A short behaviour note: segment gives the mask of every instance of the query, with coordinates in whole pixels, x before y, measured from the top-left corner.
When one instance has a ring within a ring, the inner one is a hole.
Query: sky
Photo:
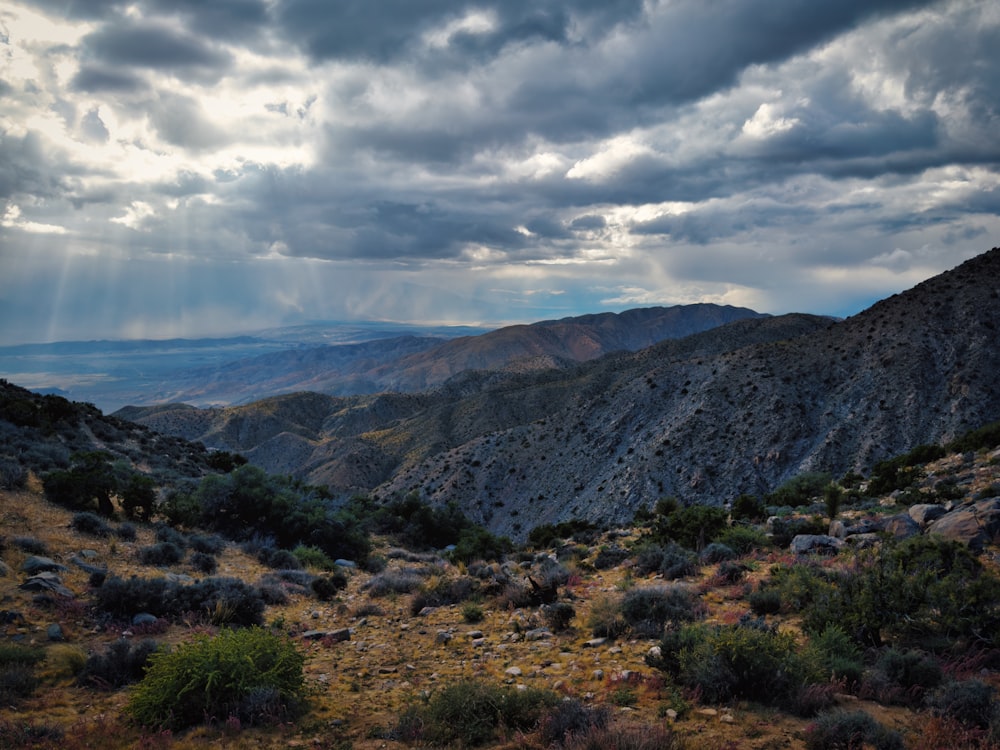
[[[778,314],[792,311],[848,316],[1000,243],[1000,5],[992,0],[359,0],[45,0],[6,2],[0,3],[0,344],[62,340],[208,336],[318,320],[370,320],[497,325],[648,306],[713,302]]]

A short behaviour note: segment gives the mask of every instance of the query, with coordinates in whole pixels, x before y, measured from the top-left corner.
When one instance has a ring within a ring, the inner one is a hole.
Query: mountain
[[[160,430],[239,452],[268,469],[287,471],[345,492],[364,491],[379,499],[415,491],[435,502],[455,501],[475,520],[519,539],[535,524],[578,518],[618,523],[667,494],[692,502],[720,504],[743,492],[764,493],[802,471],[867,472],[875,462],[923,444],[944,441],[1000,417],[1000,249],[994,249],[842,322],[806,315],[750,318],[636,351],[543,370],[472,370],[457,374],[432,391],[343,398],[298,393],[234,408],[203,410],[175,407],[124,410],[117,415]]]
[[[416,392],[440,385],[453,375],[471,369],[497,370],[501,369],[538,370],[559,366],[564,362],[587,361],[620,349],[634,351],[666,339],[680,338],[740,319],[763,316],[749,309],[709,304],[635,309],[621,313],[605,313],[506,327],[486,333],[445,340],[411,335],[357,343],[318,346],[275,352],[184,373],[174,378],[171,400],[203,405],[244,403],[265,396],[306,390],[338,395],[375,393],[387,391]]]

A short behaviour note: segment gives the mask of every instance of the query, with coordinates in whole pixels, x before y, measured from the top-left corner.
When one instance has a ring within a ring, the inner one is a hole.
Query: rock
[[[653,659],[658,660],[662,658],[662,650],[660,646],[654,646],[649,649],[648,654],[649,658]]]
[[[595,669],[592,673],[593,678],[596,680],[603,680],[605,675],[604,670],[600,669]]]
[[[467,632],[466,635],[469,639],[474,640],[483,638],[484,634],[481,630],[473,630]]]
[[[583,648],[595,648],[603,645],[608,642],[608,639],[604,637],[597,637],[599,638],[594,638],[587,641],[583,644]]]
[[[10,568],[2,561],[0,561],[0,577],[8,577],[10,574]]]
[[[54,573],[45,571],[31,577],[19,586],[20,589],[28,591],[41,591],[54,593],[69,598],[74,598],[73,592],[63,585],[60,578]]]
[[[695,710],[696,715],[708,718],[712,718],[718,716],[718,710],[711,708],[703,708]]]
[[[306,640],[319,640],[325,637],[328,631],[320,630],[309,630],[302,633],[301,637]]]
[[[927,532],[960,542],[978,552],[986,544],[1000,536],[1000,497],[976,502],[969,506],[962,506],[939,518],[928,526]]]
[[[946,509],[942,505],[923,503],[913,505],[908,509],[908,513],[911,518],[923,528],[946,513]]]
[[[349,641],[351,637],[350,629],[346,628],[342,628],[334,631],[329,631],[326,635],[326,637],[334,642],[338,642]]]
[[[801,534],[795,536],[792,540],[789,548],[792,553],[799,554],[817,553],[824,554],[836,554],[845,543],[841,540],[828,535],[817,535]]]
[[[91,560],[95,559],[99,557],[99,553],[95,550],[91,549],[84,549],[79,552],[78,556],[86,560]]]
[[[552,633],[546,628],[537,628],[526,631],[524,635],[526,641],[537,641],[547,639],[553,637]]]
[[[49,641],[56,642],[61,642],[65,640],[64,632],[60,624],[54,623],[47,627],[46,633]]]
[[[671,708],[672,709],[667,709],[665,713],[666,717],[672,721],[675,721],[678,717],[678,712]]]
[[[847,528],[843,521],[839,520],[834,520],[830,522],[828,530],[828,535],[839,539],[844,539],[847,535]]]
[[[919,524],[915,521],[907,513],[903,513],[887,518],[883,525],[883,531],[900,540],[909,538],[921,534],[922,530]]]
[[[522,669],[516,666],[513,666],[506,669],[504,673],[509,676],[514,677],[522,675]]]
[[[334,561],[334,565],[345,568],[352,569],[357,569],[357,564],[353,561],[338,558]]]
[[[876,522],[870,519],[863,519],[845,528],[845,536],[876,533],[881,530],[880,525]]]
[[[864,549],[872,547],[878,544],[881,538],[877,533],[863,533],[861,534],[854,534],[845,538],[845,542],[852,547],[859,549]]]
[[[154,625],[158,620],[158,618],[150,613],[142,612],[143,613],[138,613],[132,617],[131,624],[135,626]]]
[[[22,571],[31,575],[36,573],[66,571],[67,567],[54,561],[47,557],[32,555],[27,557],[22,565]]]
[[[185,574],[171,573],[169,572],[164,575],[166,581],[186,585],[194,583],[194,579],[190,576]]]
[[[441,644],[445,644],[451,641],[453,637],[452,634],[445,631],[438,631],[435,638],[436,643]]]
[[[95,574],[107,574],[107,568],[91,564],[82,559],[78,556],[75,555],[69,559],[75,565],[85,572],[92,575]]]
[[[735,718],[732,714],[726,713],[719,717],[720,722],[729,723],[735,723]]]

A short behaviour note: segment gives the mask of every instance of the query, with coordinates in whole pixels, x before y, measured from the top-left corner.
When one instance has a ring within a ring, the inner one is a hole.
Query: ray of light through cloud
[[[47,340],[214,335],[312,320],[368,319],[497,325],[640,306],[712,302],[776,313],[794,311],[848,316],[1000,242],[1000,7],[981,0],[722,0],[710,6],[698,0],[485,0],[343,0],[228,0],[210,3],[160,0],[15,0],[0,5],[0,344]]]

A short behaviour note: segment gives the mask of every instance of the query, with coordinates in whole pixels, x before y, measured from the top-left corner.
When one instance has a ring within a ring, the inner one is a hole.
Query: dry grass
[[[52,558],[68,566],[63,582],[77,594],[77,603],[54,608],[35,603],[32,593],[18,590],[25,553],[10,544],[1,556],[13,573],[0,581],[4,598],[2,609],[23,613],[25,621],[0,625],[0,636],[47,647],[50,658],[40,671],[44,684],[16,709],[0,707],[0,727],[30,724],[63,728],[64,740],[36,747],[81,748],[356,748],[407,747],[402,743],[376,737],[408,708],[441,687],[470,678],[549,689],[592,705],[608,704],[628,722],[662,726],[670,709],[686,704],[672,726],[688,746],[738,749],[802,748],[807,721],[745,702],[704,708],[664,682],[660,674],[644,664],[653,641],[622,638],[591,648],[585,643],[593,637],[587,624],[593,607],[618,598],[628,586],[654,584],[655,578],[634,576],[627,566],[597,572],[577,565],[571,587],[576,615],[569,630],[537,641],[523,638],[525,630],[546,624],[540,610],[503,608],[491,600],[482,600],[483,620],[472,626],[463,620],[463,604],[441,607],[422,617],[410,616],[410,595],[392,594],[373,600],[363,588],[373,576],[357,570],[351,574],[348,586],[330,603],[296,594],[284,605],[267,608],[265,622],[296,635],[311,629],[351,629],[350,641],[300,640],[312,695],[311,711],[294,726],[251,730],[228,726],[201,727],[176,736],[145,734],[120,718],[129,691],[101,692],[73,685],[72,670],[82,654],[102,650],[122,632],[97,628],[88,604],[88,575],[68,560],[83,548],[97,551],[97,561],[119,576],[155,576],[160,569],[139,565],[135,551],[155,541],[152,529],[139,524],[135,542],[82,536],[70,529],[71,513],[46,502],[38,489],[0,495],[0,533],[5,537],[32,536],[45,544]],[[749,609],[742,595],[765,574],[774,556],[761,555],[743,583],[717,588],[703,586],[717,569],[706,565],[690,583],[701,587],[709,622],[729,624]],[[844,696],[841,703],[867,711],[880,722],[915,739],[930,726],[924,717],[899,707],[890,708]],[[268,570],[231,544],[218,557],[220,575],[255,581]],[[177,623],[155,638],[168,643],[184,641],[204,623]],[[67,644],[48,644],[45,629],[53,622],[62,624]],[[521,738],[500,747],[533,747],[531,737]],[[185,562],[170,570],[200,578]],[[389,571],[415,565],[403,560],[390,560]],[[437,576],[458,576],[461,571],[447,564]],[[482,642],[469,635],[472,630],[483,632]],[[783,626],[794,629],[794,617]]]

